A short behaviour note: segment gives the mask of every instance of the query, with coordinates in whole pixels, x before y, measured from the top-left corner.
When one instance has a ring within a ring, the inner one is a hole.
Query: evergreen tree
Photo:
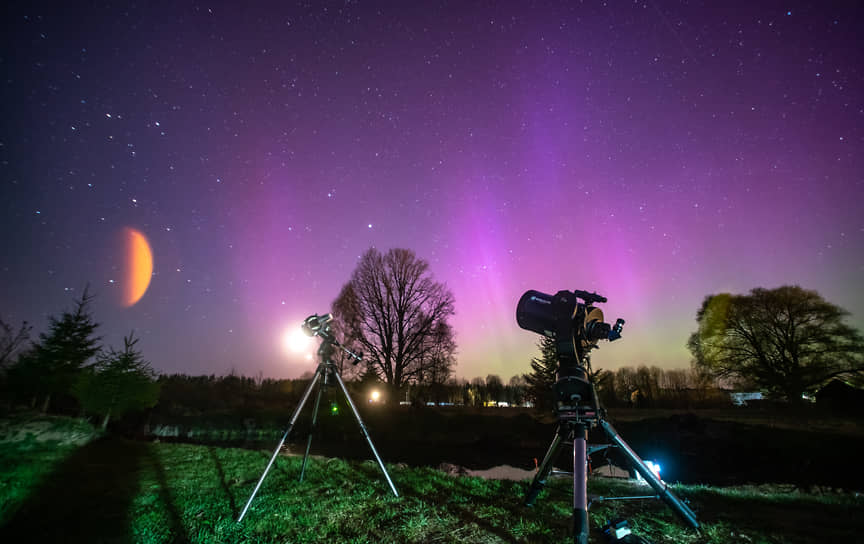
[[[554,339],[542,335],[538,344],[541,354],[539,358],[532,358],[530,365],[533,372],[524,375],[527,384],[526,397],[533,402],[535,407],[539,410],[545,411],[553,409],[552,388],[556,381],[556,376],[558,368],[558,360],[556,347]]]
[[[159,385],[156,381],[154,372],[147,361],[142,358],[141,352],[135,349],[138,339],[134,339],[132,333],[124,339],[124,348],[122,352],[111,348],[109,353],[100,355],[96,364],[89,367],[81,374],[74,388],[73,392],[86,412],[93,413],[103,416],[102,428],[105,429],[112,416],[119,418],[127,412],[153,407],[159,399]]]
[[[76,301],[74,310],[65,312],[58,318],[50,317],[49,332],[39,334],[39,342],[33,346],[32,352],[19,359],[15,374],[31,377],[38,376],[36,380],[30,379],[26,380],[35,396],[44,395],[43,412],[48,411],[52,395],[69,393],[88,361],[100,351],[99,337],[94,335],[98,325],[91,315],[90,304],[94,298],[87,286],[80,299]]]

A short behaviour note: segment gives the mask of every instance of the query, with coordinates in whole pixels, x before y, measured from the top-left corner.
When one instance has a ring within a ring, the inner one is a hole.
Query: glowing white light
[[[285,333],[284,340],[285,347],[292,353],[299,354],[307,351],[311,338],[305,334],[303,332],[299,327],[290,330]]]
[[[660,472],[661,468],[659,464],[652,461],[644,461],[645,464],[650,471],[656,476],[659,481],[660,478]],[[647,483],[640,473],[637,472],[637,481],[644,484]]]
[[[380,399],[380,392],[376,390],[371,392],[370,397],[371,401],[376,402]]]

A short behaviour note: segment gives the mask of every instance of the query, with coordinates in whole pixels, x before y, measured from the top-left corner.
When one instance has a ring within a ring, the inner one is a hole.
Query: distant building
[[[731,392],[730,397],[733,405],[738,406],[747,406],[748,401],[759,401],[764,400],[763,394],[760,392]]]
[[[817,406],[831,410],[837,413],[852,414],[864,414],[864,390],[853,387],[840,380],[835,379],[818,391],[815,396]]]

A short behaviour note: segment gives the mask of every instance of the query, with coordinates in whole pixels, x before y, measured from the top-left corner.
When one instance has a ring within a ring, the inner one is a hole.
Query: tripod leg
[[[584,425],[577,424],[573,431],[573,508],[574,530],[574,543],[579,544],[588,544],[589,524],[587,506],[587,452],[586,448],[587,430]]]
[[[642,460],[629,446],[611,425],[601,418],[600,425],[609,438],[628,458],[632,464],[634,469],[639,473],[661,498],[665,502],[694,529],[699,529],[699,523],[695,515],[690,508],[668,489],[666,483],[659,479],[645,464]]]
[[[334,372],[333,375],[336,379],[360,427],[362,433],[366,439],[369,446],[395,497],[399,497],[398,493],[379,455],[357,410],[338,372]]]
[[[304,393],[302,398],[290,420],[289,425],[273,454],[270,460],[237,520],[238,523],[241,522],[265,478],[286,440],[313,388],[321,376],[322,372],[322,368],[320,365],[309,385]]]
[[[326,376],[324,381],[319,388],[313,410],[312,419],[307,440],[307,445],[301,467],[300,475],[298,481],[302,482],[304,477],[314,431],[315,431],[317,420],[317,416],[321,399],[326,381]]]
[[[552,463],[562,439],[562,432],[564,432],[560,424],[554,438],[530,486],[525,502],[525,506],[533,506],[540,491],[545,487],[547,477],[552,467]]]

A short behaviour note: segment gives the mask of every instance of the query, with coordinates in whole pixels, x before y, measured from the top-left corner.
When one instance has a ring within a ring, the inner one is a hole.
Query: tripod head
[[[562,366],[576,365],[583,366],[585,357],[590,350],[596,348],[599,340],[613,341],[619,339],[625,322],[619,318],[613,326],[604,322],[602,310],[594,306],[594,303],[607,302],[606,298],[597,294],[579,290],[572,291],[561,290],[554,295],[550,295],[529,289],[519,300],[516,314],[517,322],[521,328],[555,339],[558,357]]]
[[[322,340],[318,353],[322,358],[322,362],[329,362],[334,352],[334,347],[338,347],[351,357],[352,366],[362,362],[362,353],[356,354],[351,351],[340,344],[333,334],[330,323],[333,321],[333,315],[329,313],[321,315],[314,314],[306,318],[301,326],[302,330],[309,336],[319,336]]]

